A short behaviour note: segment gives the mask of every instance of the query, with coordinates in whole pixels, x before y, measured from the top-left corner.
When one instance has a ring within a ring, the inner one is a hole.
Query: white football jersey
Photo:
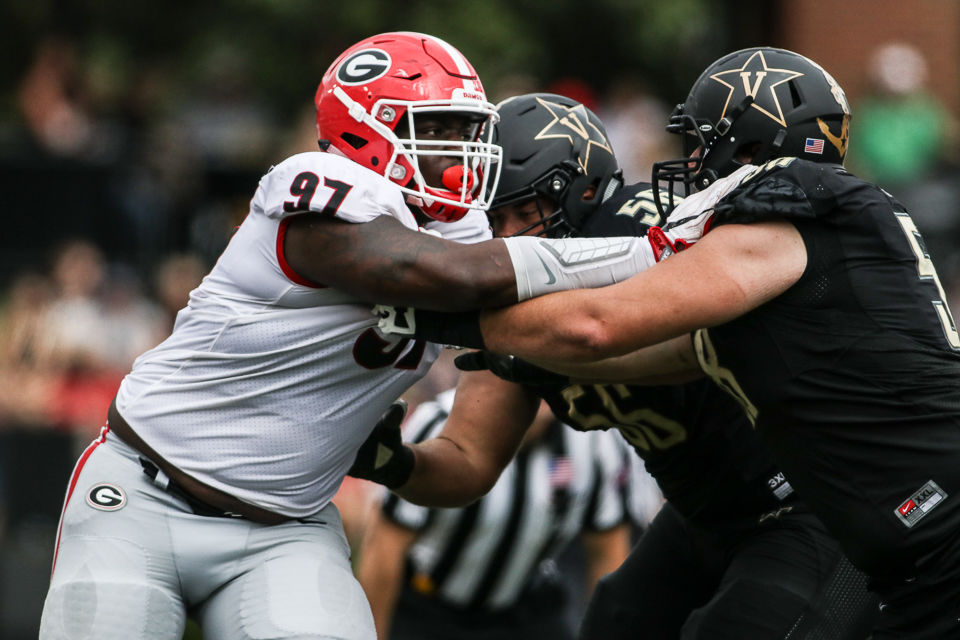
[[[310,209],[356,224],[384,215],[393,217],[412,230],[419,228],[397,185],[342,156],[315,152],[295,155],[270,170],[261,180],[248,214],[216,264],[179,313],[171,337],[139,357],[121,385],[117,399],[118,410],[137,433],[164,458],[194,478],[248,502],[291,517],[303,517],[322,509],[336,492],[357,451],[382,413],[400,394],[426,373],[442,347],[420,341],[380,334],[371,306],[342,291],[314,286],[299,279],[286,264],[282,252],[284,230],[292,212]],[[430,225],[432,231],[462,242],[474,242],[491,238],[485,214],[473,210],[458,223]]]

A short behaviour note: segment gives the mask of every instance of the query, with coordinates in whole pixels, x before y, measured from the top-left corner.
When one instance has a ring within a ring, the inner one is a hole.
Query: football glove
[[[361,446],[347,474],[353,477],[369,480],[392,489],[399,487],[406,483],[413,471],[415,460],[412,450],[403,444],[400,426],[406,414],[407,406],[406,401],[398,400],[391,405],[377,423],[369,436]]]
[[[504,380],[520,384],[537,386],[552,385],[567,385],[570,381],[569,377],[562,374],[555,373],[511,355],[502,355],[485,350],[467,353],[456,357],[453,362],[457,368],[464,371],[488,370]]]
[[[691,214],[682,204],[670,214],[662,227],[654,227],[648,232],[648,236],[658,261],[685,249],[701,239],[710,229],[714,218],[715,210],[711,207]],[[664,255],[658,255],[658,251]]]
[[[673,240],[665,233],[661,227],[655,226],[649,229],[647,236],[653,250],[654,256],[657,262],[659,262],[689,247],[691,245],[684,240],[680,239]]]

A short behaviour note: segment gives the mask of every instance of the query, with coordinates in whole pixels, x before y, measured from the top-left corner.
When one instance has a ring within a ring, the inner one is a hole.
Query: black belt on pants
[[[152,481],[155,486],[183,500],[188,504],[195,515],[211,517],[219,517],[237,519],[244,519],[242,515],[220,509],[198,499],[187,492],[160,470],[158,466],[148,459],[141,456],[139,460],[144,472]]]

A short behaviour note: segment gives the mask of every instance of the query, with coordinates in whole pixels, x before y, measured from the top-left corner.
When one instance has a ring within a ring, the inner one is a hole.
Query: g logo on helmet
[[[110,511],[115,511],[121,509],[126,503],[126,497],[124,491],[119,487],[113,484],[107,483],[98,483],[91,487],[86,496],[86,502],[92,507],[99,510]]]
[[[391,65],[391,58],[385,51],[378,49],[366,49],[353,54],[341,63],[336,73],[337,80],[341,83],[347,85],[357,85],[372,81],[386,74]]]

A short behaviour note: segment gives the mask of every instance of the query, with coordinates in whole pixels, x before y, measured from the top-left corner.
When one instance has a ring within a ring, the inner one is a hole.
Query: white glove
[[[711,208],[697,212],[689,212],[682,217],[675,216],[680,209],[673,211],[663,226],[659,227],[676,250],[681,250],[697,242],[709,230],[715,210]]]
[[[752,165],[745,165],[733,173],[712,183],[707,189],[691,195],[686,198],[672,211],[663,225],[659,227],[673,252],[679,251],[699,241],[703,235],[709,231],[715,211],[714,207],[719,201],[750,177],[757,168]],[[655,253],[658,248],[654,245]]]

